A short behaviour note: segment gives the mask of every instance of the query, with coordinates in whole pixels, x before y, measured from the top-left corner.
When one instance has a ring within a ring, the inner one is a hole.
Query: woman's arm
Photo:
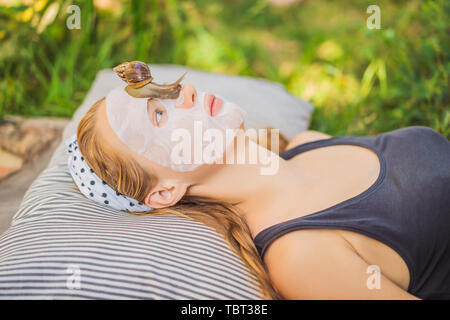
[[[318,140],[325,139],[333,137],[332,136],[316,131],[312,130],[308,130],[302,132],[297,135],[291,140],[289,142],[285,149],[286,150],[294,147],[301,144]]]
[[[270,276],[275,286],[286,299],[414,299],[418,299],[401,288],[383,275],[383,269],[379,275],[379,288],[370,288],[370,281],[369,277],[374,277],[373,273],[368,271],[369,264],[363,259],[358,254],[348,242],[337,233],[327,230],[303,230],[291,232],[274,241],[268,250],[265,257]]]

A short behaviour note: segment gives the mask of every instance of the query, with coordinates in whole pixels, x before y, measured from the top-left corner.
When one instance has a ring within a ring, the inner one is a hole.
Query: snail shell
[[[150,69],[147,64],[139,61],[134,61],[130,62],[125,62],[117,66],[113,69],[120,78],[128,84],[128,85],[125,89],[127,93],[134,97],[139,98],[151,97],[165,99],[173,99],[177,98],[181,89],[180,83],[186,73],[185,73],[175,82],[171,84],[159,84],[152,82],[153,78],[151,75]]]
[[[126,62],[121,64],[114,68],[114,70],[119,76],[123,80],[128,83],[131,87],[135,88],[139,88],[147,84],[153,80],[150,70],[147,64],[139,61],[134,61],[130,62]]]

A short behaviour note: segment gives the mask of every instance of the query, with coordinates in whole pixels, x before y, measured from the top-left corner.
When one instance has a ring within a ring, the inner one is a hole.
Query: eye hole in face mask
[[[152,99],[149,99],[147,105],[147,110],[148,116],[150,121],[154,126],[159,127],[163,126],[167,121],[168,116],[165,107],[160,103],[156,100]]]
[[[156,120],[158,124],[158,126],[160,122],[162,117],[163,111],[157,111],[155,112],[156,116]]]

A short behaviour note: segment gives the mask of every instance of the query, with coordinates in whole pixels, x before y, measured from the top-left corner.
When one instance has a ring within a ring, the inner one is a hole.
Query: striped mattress
[[[60,146],[54,165],[44,170],[27,192],[20,209],[13,218],[12,225],[0,238],[0,299],[260,299],[257,280],[248,271],[239,257],[232,252],[221,236],[212,229],[196,221],[171,215],[135,216],[100,205],[85,198],[76,188],[68,171],[65,150]]]

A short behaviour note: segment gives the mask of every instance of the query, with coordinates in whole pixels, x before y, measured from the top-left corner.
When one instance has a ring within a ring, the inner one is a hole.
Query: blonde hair
[[[202,197],[186,196],[175,205],[167,208],[157,209],[144,213],[128,212],[135,215],[156,214],[173,214],[200,222],[214,229],[221,234],[230,247],[242,260],[248,269],[257,279],[260,285],[261,298],[266,299],[281,299],[281,296],[272,285],[267,269],[258,252],[253,242],[249,228],[242,214],[233,204]],[[98,110],[104,98],[95,103],[84,116],[78,125],[77,132],[78,145],[85,160],[90,167],[101,179],[118,192],[142,202],[149,191],[153,188],[157,181],[155,176],[143,169],[136,160],[122,155],[103,142],[101,137],[96,129],[96,121]],[[280,150],[283,150],[287,143],[286,138],[280,134]]]

